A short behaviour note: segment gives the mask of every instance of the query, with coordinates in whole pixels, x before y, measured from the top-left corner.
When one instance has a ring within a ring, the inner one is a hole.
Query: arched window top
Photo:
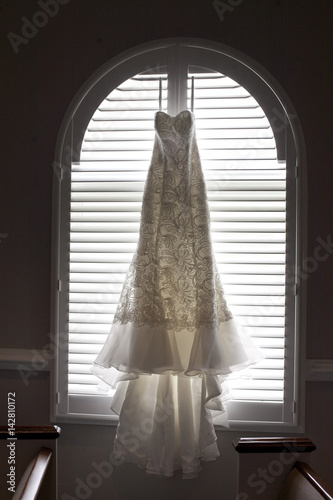
[[[286,125],[290,126],[290,130],[295,144],[295,151],[299,163],[305,164],[305,148],[303,134],[295,111],[287,95],[279,84],[263,67],[246,55],[227,46],[207,40],[197,39],[178,38],[159,40],[144,44],[129,50],[107,62],[93,74],[79,90],[68,109],[63,121],[59,134],[56,152],[60,152],[68,129],[72,128],[73,139],[72,143],[74,156],[79,156],[84,134],[89,122],[101,103],[110,94],[110,89],[114,89],[130,78],[137,74],[147,73],[151,75],[163,73],[168,75],[171,83],[168,89],[169,96],[167,112],[171,115],[175,115],[183,109],[187,108],[187,79],[189,71],[198,66],[201,72],[205,67],[209,71],[220,72],[243,86],[258,103],[269,121],[274,134],[279,156],[285,151]]]

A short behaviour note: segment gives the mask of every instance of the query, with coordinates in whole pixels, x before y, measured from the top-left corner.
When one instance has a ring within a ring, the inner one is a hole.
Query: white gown
[[[194,478],[200,469],[200,460],[213,460],[219,455],[212,418],[214,412],[225,413],[224,403],[230,397],[225,383],[228,374],[245,367],[263,357],[250,339],[237,331],[232,315],[227,306],[212,250],[207,195],[195,135],[194,115],[186,110],[173,117],[158,111],[155,116],[155,142],[143,198],[139,242],[127,275],[110,333],[92,368],[93,372],[116,390],[111,407],[120,417],[114,445],[114,454],[145,468],[148,473],[172,476],[175,469],[182,468],[184,478]]]

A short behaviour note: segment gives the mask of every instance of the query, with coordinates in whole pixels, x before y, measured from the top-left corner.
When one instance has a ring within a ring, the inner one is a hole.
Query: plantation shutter
[[[147,73],[130,78],[111,92],[94,113],[85,133],[79,163],[72,163],[71,194],[70,267],[69,280],[68,367],[68,388],[69,404],[74,413],[78,412],[82,402],[80,395],[98,395],[98,380],[89,369],[108,336],[125,277],[137,243],[143,191],[153,148],[154,136],[154,115],[157,110],[167,110],[167,73],[152,74]]]
[[[216,259],[229,306],[241,329],[251,336],[267,357],[248,371],[247,376],[231,386],[235,399],[229,403],[230,419],[280,422],[284,419],[285,337],[286,223],[286,162],[279,160],[273,131],[265,113],[253,96],[236,81],[220,73],[194,66],[187,69],[187,107],[194,110],[198,143],[207,189],[211,218],[212,239]],[[168,110],[170,76],[165,66],[155,73],[146,71],[128,79],[119,85],[103,100],[94,113],[84,134],[79,161],[72,161],[70,192],[70,239],[68,295],[68,334],[67,373],[61,389],[67,394],[67,401],[62,403],[68,414],[100,418],[109,414],[110,395],[99,392],[97,379],[89,369],[105,341],[110,330],[124,280],[137,243],[143,190],[153,149],[155,112],[159,109]]]
[[[240,328],[250,335],[265,355],[265,359],[248,370],[248,375],[231,385],[235,401],[229,404],[229,417],[237,419],[239,403],[248,402],[254,414],[256,420],[277,420],[281,418],[284,398],[285,290],[286,235],[286,161],[278,161],[274,134],[264,111],[246,89],[231,79],[219,73],[206,73],[198,68],[190,68],[188,83],[188,106],[194,100],[198,144],[206,182],[210,210],[213,245],[219,271],[229,306]]]

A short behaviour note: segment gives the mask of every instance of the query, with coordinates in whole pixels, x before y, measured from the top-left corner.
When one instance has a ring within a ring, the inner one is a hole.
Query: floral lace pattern
[[[173,117],[158,111],[155,116],[155,142],[150,166],[144,192],[141,216],[139,242],[123,287],[120,299],[114,319],[114,323],[157,326],[163,325],[168,329],[192,331],[202,325],[215,328],[219,323],[231,319],[232,315],[227,306],[213,254],[210,233],[210,222],[207,196],[195,134],[194,115],[186,110]]]

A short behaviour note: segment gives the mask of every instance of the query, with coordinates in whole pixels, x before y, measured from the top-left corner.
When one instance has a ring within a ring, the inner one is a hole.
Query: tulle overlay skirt
[[[144,468],[147,473],[172,476],[175,469],[182,469],[184,478],[194,478],[201,469],[201,461],[213,460],[219,456],[213,422],[214,417],[220,416],[219,423],[228,427],[227,403],[232,397],[228,384],[229,376],[262,358],[262,354],[249,337],[243,335],[232,319],[220,324],[217,332],[203,327],[192,332],[168,330],[162,327],[136,326],[130,323],[113,325],[111,332],[91,370],[106,384],[116,390],[111,403],[111,410],[120,416],[114,447],[115,455]]]

